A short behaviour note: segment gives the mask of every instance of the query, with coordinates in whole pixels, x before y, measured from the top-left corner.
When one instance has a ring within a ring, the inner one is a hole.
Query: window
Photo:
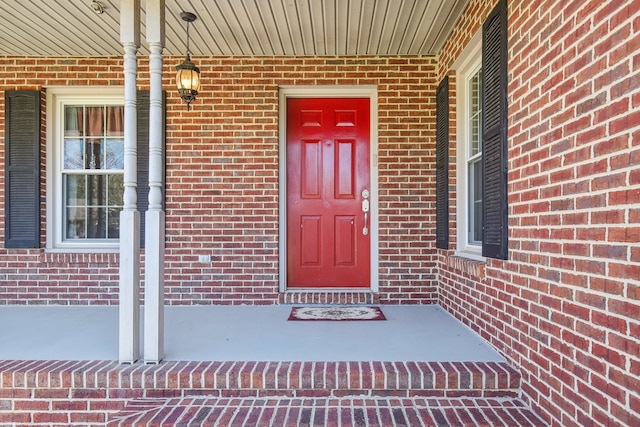
[[[481,59],[481,35],[477,34],[469,45],[461,57],[457,71],[456,81],[459,88],[456,107],[457,135],[456,145],[458,178],[457,185],[457,254],[465,257],[481,259],[483,234],[482,218],[483,186],[482,176],[483,160],[482,125],[482,113],[483,77]]]
[[[480,259],[487,257],[508,259],[508,200],[507,193],[508,121],[508,93],[507,5],[506,0],[500,0],[484,22],[481,31],[473,38],[455,64],[459,93],[457,100],[457,169],[459,174],[457,184],[457,232],[458,238],[457,253],[463,256]]]
[[[113,90],[105,90],[92,93],[85,88],[82,93],[72,89],[52,89],[48,99],[52,107],[47,120],[48,139],[47,240],[47,248],[74,249],[78,250],[117,248],[119,236],[119,217],[123,204],[124,144],[124,111],[122,95],[116,95]]]
[[[63,240],[102,239],[119,239],[119,213],[122,207],[124,160],[124,142],[123,137],[124,107],[113,105],[64,105],[64,120],[62,179]]]

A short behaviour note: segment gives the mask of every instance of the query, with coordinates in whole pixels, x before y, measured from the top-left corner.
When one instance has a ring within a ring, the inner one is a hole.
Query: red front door
[[[287,102],[287,288],[349,288],[370,286],[370,243],[369,220],[371,213],[368,209],[370,201],[370,137],[369,98],[315,98],[311,99],[289,98]]]

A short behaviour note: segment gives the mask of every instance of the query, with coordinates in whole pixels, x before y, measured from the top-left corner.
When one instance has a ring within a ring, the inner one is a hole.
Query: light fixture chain
[[[190,39],[189,32],[190,22],[187,22],[187,27],[186,31],[187,39],[187,56],[190,56]]]

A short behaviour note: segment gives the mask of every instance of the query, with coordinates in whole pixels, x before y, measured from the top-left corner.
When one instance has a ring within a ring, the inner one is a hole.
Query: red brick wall
[[[380,266],[380,301],[386,303],[431,303],[437,300],[436,261],[433,242],[434,180],[434,126],[435,58],[407,57],[362,58],[348,57],[308,58],[193,58],[202,71],[203,86],[189,113],[173,87],[174,66],[183,58],[165,58],[164,88],[167,92],[167,211],[166,295],[169,304],[272,304],[278,301],[278,85],[374,85],[378,87]],[[117,254],[53,254],[38,250],[0,250],[0,304],[117,304],[118,260]],[[123,85],[122,60],[118,58],[4,58],[0,58],[0,89],[41,89],[53,85]],[[139,63],[139,88],[148,87],[148,68],[145,57]],[[4,148],[4,96],[0,97],[0,151]],[[3,234],[3,211],[4,177],[0,175],[0,241]],[[212,263],[198,263],[198,254],[211,254]],[[44,204],[42,208],[42,248],[46,227]],[[26,67],[28,79],[17,78]],[[45,159],[45,139],[43,134],[42,154]],[[42,193],[46,187],[43,172]]]
[[[509,10],[509,261],[487,260],[486,264],[455,258],[452,251],[440,251],[440,302],[448,310],[496,346],[522,371],[524,397],[552,426],[617,425],[640,425],[640,180],[640,1],[510,0]],[[462,20],[441,54],[438,80],[446,73],[494,4],[494,0],[472,0]],[[455,170],[455,149],[450,162]],[[455,208],[455,194],[450,201]]]

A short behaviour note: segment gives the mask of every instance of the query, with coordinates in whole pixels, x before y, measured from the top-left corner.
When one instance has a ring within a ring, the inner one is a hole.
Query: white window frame
[[[69,104],[98,105],[110,104],[115,105],[124,105],[124,87],[47,87],[46,136],[46,251],[51,252],[119,252],[119,239],[111,239],[102,241],[98,239],[90,240],[63,240],[63,190],[62,186],[63,138],[63,122],[64,106]]]
[[[481,261],[487,260],[482,255],[482,245],[469,242],[469,223],[470,203],[468,167],[468,160],[470,131],[468,120],[470,113],[470,95],[468,91],[470,79],[481,69],[481,62],[482,34],[479,30],[465,48],[453,67],[456,71],[456,84],[457,88],[456,111],[457,122],[456,129],[457,182],[456,186],[457,200],[457,245],[455,255]]]

